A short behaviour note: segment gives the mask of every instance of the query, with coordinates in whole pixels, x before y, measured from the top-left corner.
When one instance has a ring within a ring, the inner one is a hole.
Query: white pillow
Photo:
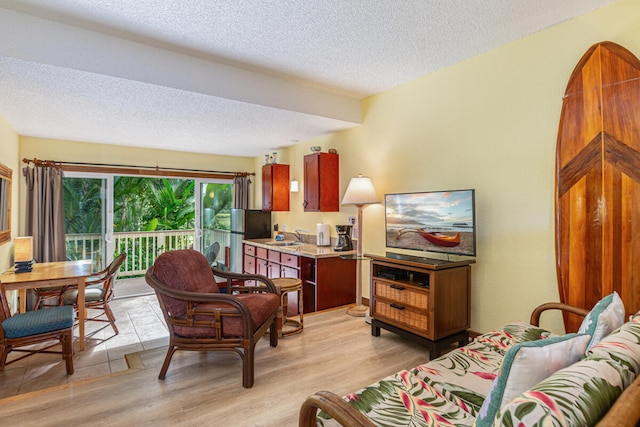
[[[594,345],[598,343],[603,338],[621,326],[624,322],[625,311],[623,303],[618,293],[614,292],[601,299],[587,315],[584,319],[578,331],[580,333],[591,335],[591,339],[587,347],[587,351]]]
[[[491,426],[499,409],[524,392],[557,371],[571,365],[581,359],[591,336],[583,334],[568,334],[563,336],[525,342],[515,345],[508,350],[502,362],[499,374],[495,380],[479,412],[475,425],[478,427]]]

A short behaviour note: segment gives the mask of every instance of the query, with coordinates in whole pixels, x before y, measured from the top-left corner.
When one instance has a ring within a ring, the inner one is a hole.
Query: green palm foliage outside
[[[101,233],[103,199],[101,196],[102,189],[101,180],[96,179],[72,178],[64,178],[63,181],[65,222],[65,233],[73,234]]]
[[[144,193],[144,200],[149,203],[150,208],[143,217],[146,221],[147,226],[155,220],[156,228],[150,230],[148,226],[146,231],[163,230],[173,230],[194,228],[195,224],[195,204],[194,193],[195,181],[191,180],[173,179],[164,179],[149,179],[148,187],[149,193]]]
[[[232,185],[224,183],[208,183],[205,188],[202,200],[202,205],[204,214],[203,219],[203,228],[207,229],[230,230],[230,214],[232,206]]]
[[[187,179],[161,178],[151,178],[132,176],[115,176],[114,181],[113,210],[114,232],[132,232],[195,229],[195,181]],[[95,242],[86,242],[84,248],[68,245],[68,257],[72,259],[81,259],[87,252],[93,258],[98,256],[106,207],[105,202],[106,198],[103,180],[99,179],[68,177],[63,180],[65,206],[65,232],[70,235],[75,234],[96,234]],[[230,210],[232,206],[232,184],[207,184],[202,200],[205,214],[203,229],[229,229]],[[127,262],[132,266],[138,266],[140,260],[136,259],[140,252],[154,259],[157,251],[162,251],[168,242],[151,245],[145,239],[134,241],[132,240],[115,249],[117,253],[125,249],[128,253]]]

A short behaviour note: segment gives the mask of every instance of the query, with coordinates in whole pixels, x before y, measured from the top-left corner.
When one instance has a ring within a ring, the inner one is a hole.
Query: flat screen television
[[[438,191],[390,194],[385,194],[385,212],[386,244],[387,248],[393,248],[469,256],[476,256],[475,197],[475,192],[472,188],[466,190]]]

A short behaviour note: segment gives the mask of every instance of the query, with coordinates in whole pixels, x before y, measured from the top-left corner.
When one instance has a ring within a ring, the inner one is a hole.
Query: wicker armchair
[[[155,291],[168,327],[170,340],[166,356],[158,378],[164,379],[173,355],[177,350],[198,351],[234,351],[242,357],[243,375],[243,386],[248,389],[254,385],[254,348],[258,341],[269,330],[270,345],[276,348],[278,340],[276,319],[280,306],[279,294],[273,282],[264,276],[232,273],[213,269],[203,254],[192,249],[169,251],[160,255],[145,276],[147,282]],[[220,293],[214,275],[228,279],[232,284],[226,294]],[[248,286],[238,286],[239,282]]]

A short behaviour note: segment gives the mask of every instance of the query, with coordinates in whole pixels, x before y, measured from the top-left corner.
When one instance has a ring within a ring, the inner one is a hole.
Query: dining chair
[[[0,372],[8,365],[38,353],[50,353],[61,354],[66,366],[66,371],[69,376],[74,373],[73,362],[73,337],[74,309],[70,306],[59,306],[44,310],[32,311],[12,316],[10,310],[4,287],[0,282],[0,340],[1,344],[0,365]],[[12,351],[27,353],[7,362],[7,357]],[[61,346],[61,351],[50,350],[59,342]],[[31,345],[49,343],[43,347]]]
[[[86,279],[85,292],[85,308],[102,311],[95,316],[86,318],[87,321],[108,322],[110,323],[116,335],[120,334],[116,325],[115,316],[109,305],[112,300],[114,295],[113,286],[120,268],[128,255],[125,253],[120,253],[105,269],[90,276]],[[76,311],[78,310],[77,298],[78,294],[78,290],[77,286],[69,286],[62,294],[60,298],[60,305],[64,305],[73,306]],[[106,319],[100,317],[105,315]]]
[[[213,267],[215,266],[215,263],[220,250],[220,243],[218,242],[214,242],[207,248],[205,252],[205,256],[210,265]]]
[[[276,319],[280,308],[279,292],[271,280],[264,276],[232,273],[213,269],[203,254],[191,249],[169,251],[161,254],[147,271],[145,278],[147,282],[155,291],[169,331],[169,344],[166,356],[158,378],[164,379],[173,355],[177,350],[194,351],[233,351],[241,355],[243,371],[243,387],[250,388],[254,383],[254,348],[258,341],[269,331],[270,346],[276,347],[278,343]],[[228,288],[228,293],[220,293],[214,274],[229,280],[234,284]],[[254,286],[237,286],[250,282]]]
[[[28,310],[37,310],[41,308],[47,308],[59,305],[60,295],[68,288],[65,286],[55,286],[57,287],[33,288],[32,291],[34,298],[33,305],[30,309],[29,307]],[[27,302],[28,307],[31,300],[28,297]],[[33,262],[38,262],[35,258]],[[45,304],[41,303],[45,302]]]

